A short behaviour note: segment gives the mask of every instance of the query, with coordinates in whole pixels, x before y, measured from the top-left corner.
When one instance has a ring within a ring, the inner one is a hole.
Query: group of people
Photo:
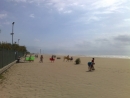
[[[35,55],[36,58],[38,58],[38,55]]]
[[[43,55],[40,56],[40,61],[38,62],[43,63]],[[53,57],[49,58],[53,61],[54,61],[54,55],[51,56]]]
[[[92,58],[91,62],[88,62],[88,70],[90,71],[95,70],[94,66],[95,62],[94,63],[94,58]],[[43,55],[40,56],[40,61],[38,62],[43,63]],[[54,57],[52,54],[52,57],[49,59],[52,59],[53,61]],[[72,60],[73,60],[73,57],[69,58]],[[69,57],[69,56],[70,55],[66,56]]]
[[[53,55],[52,55],[50,59],[50,60],[54,62],[55,59],[53,59],[57,56]],[[40,61],[38,62],[43,63],[43,55],[40,56]],[[67,57],[70,59],[68,60],[73,60],[73,57],[69,58],[69,54]],[[36,56],[36,55],[35,54],[35,56]]]
[[[72,61],[73,59],[72,55],[69,59],[69,55],[68,54],[67,58]]]

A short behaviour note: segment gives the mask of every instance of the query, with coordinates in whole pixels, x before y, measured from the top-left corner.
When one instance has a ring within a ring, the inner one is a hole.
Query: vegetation
[[[76,64],[80,64],[81,62],[80,58],[77,58],[75,61]]]
[[[13,50],[25,53],[26,52],[28,52],[25,46],[20,46],[17,44],[13,44],[13,45],[9,43],[1,43],[0,41],[0,49]]]

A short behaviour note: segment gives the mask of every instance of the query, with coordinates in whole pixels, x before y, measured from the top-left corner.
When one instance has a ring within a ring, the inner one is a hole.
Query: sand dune
[[[0,86],[0,98],[130,98],[130,93],[129,95],[130,89],[130,60],[128,59],[102,58],[95,58],[95,68],[96,70],[92,72],[87,72],[88,70],[87,62],[92,60],[88,57],[80,57],[81,61],[81,65],[75,65],[74,62],[67,62],[63,61],[63,57],[61,56],[60,55],[61,59],[57,59],[54,63],[49,62],[50,55],[43,55],[44,57],[43,63],[39,63],[39,58],[36,58],[34,62],[19,63],[12,66],[7,72],[3,74],[6,78]],[[74,57],[74,61],[77,58],[79,57]]]

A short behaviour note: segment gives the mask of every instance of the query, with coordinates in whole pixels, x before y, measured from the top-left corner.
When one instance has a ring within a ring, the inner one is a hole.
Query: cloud
[[[2,24],[10,25],[9,24],[11,23],[7,21]]]
[[[130,22],[130,18],[126,19],[124,19],[124,21],[129,22]]]
[[[36,42],[40,42],[40,40],[36,38],[33,40]]]
[[[42,34],[42,33],[45,35],[46,41],[41,38],[40,40],[36,38],[33,34],[30,36],[34,36],[33,41],[34,46],[38,47],[43,45],[43,46],[46,50],[53,51],[60,51],[62,54],[62,51],[67,53],[69,51],[77,53],[96,53],[113,53],[117,51],[125,51],[126,47],[127,49],[129,45],[129,36],[124,34],[125,31],[128,35],[129,33],[129,28],[128,28],[130,25],[129,20],[130,22],[128,10],[130,10],[129,5],[129,1],[127,0],[73,0],[11,0],[17,3],[15,4],[22,4],[22,9],[19,8],[20,12],[28,15],[28,17],[35,18],[33,19],[37,18],[37,21],[33,21],[29,20],[27,29],[25,29],[29,32],[31,32],[35,31],[31,22],[35,22],[36,27],[37,25],[38,36]],[[13,12],[8,11],[10,15],[8,22],[9,21],[13,19],[18,19],[19,23],[22,21],[21,24],[23,22],[18,15],[17,11],[13,11]],[[3,17],[0,13],[0,17],[2,24],[6,21],[2,18],[7,18],[7,15],[3,15]],[[23,11],[23,5],[27,7],[27,11]],[[11,15],[15,15],[17,18],[12,17]],[[52,39],[54,38],[55,36],[58,41]],[[11,4],[11,8],[13,6],[13,8],[17,6],[12,5]],[[4,23],[9,25],[9,22]],[[51,41],[47,38],[50,38],[51,36]],[[67,36],[65,40],[65,36],[68,35],[68,38]],[[26,21],[27,18],[23,20]],[[62,36],[64,38],[61,40]],[[119,35],[119,34],[123,34],[124,35]],[[22,27],[25,28],[26,26]],[[48,12],[51,11],[50,13]]]
[[[34,18],[35,18],[34,14],[30,14],[29,17]]]
[[[116,8],[114,7],[119,7],[119,6],[127,1],[128,0],[99,0],[95,2],[91,5],[96,9],[102,8],[106,8],[111,7],[109,8],[113,7]]]
[[[18,2],[27,2],[27,1],[27,0],[11,0],[11,1]],[[33,0],[28,0],[28,1],[31,1]]]
[[[95,11],[97,12],[93,12],[93,14],[110,14],[115,12],[109,11]]]
[[[93,10],[104,9],[103,12],[104,14],[108,13],[117,12],[121,12],[121,9],[130,9],[129,7],[125,6],[123,6],[123,4],[128,2],[128,0],[97,0],[99,1],[95,0],[90,0],[92,1],[86,0],[87,1],[83,0],[65,0],[67,1],[63,0],[13,0],[11,1],[18,2],[31,3],[35,4],[39,6],[43,6],[44,5],[48,6],[48,8],[52,7],[58,11],[61,11],[59,12],[63,11],[64,14],[65,10],[67,13],[67,10],[80,10],[80,9],[84,10],[82,9],[87,10]]]
[[[58,8],[58,11],[63,11],[63,10],[62,6],[61,8]]]
[[[88,21],[94,20],[95,21],[99,21],[100,19],[100,17],[93,16],[89,18]]]
[[[67,14],[72,13],[72,10],[67,10],[69,11],[65,11],[63,12]]]
[[[96,14],[104,14],[119,13],[123,13],[127,10],[130,10],[130,6],[129,8],[126,3],[128,3],[128,1],[126,0],[100,0],[92,4],[93,8],[92,6],[91,10],[95,10],[96,12],[93,13]]]
[[[86,53],[89,54],[96,54],[94,55],[101,54],[105,54],[103,55],[107,54],[105,55],[111,54],[115,54],[120,55],[124,53],[126,53],[130,50],[126,50],[129,48],[130,44],[130,35],[126,34],[128,35],[120,35],[112,36],[108,38],[107,37],[105,38],[101,38],[103,37],[91,40],[83,40],[80,42],[76,43],[74,47],[73,48],[74,51],[80,51],[86,54]]]
[[[102,47],[104,44],[106,48],[107,47],[110,51],[110,49],[119,50],[123,50],[127,49],[130,45],[130,35],[126,34],[122,35],[118,35],[111,37],[108,39],[100,39],[99,41]],[[97,40],[96,42],[98,42]],[[115,50],[115,52],[116,52],[116,51]]]
[[[40,43],[40,46],[42,47],[34,47],[38,49],[36,50],[39,51],[39,49],[44,49],[45,54],[46,53],[48,53],[55,54],[53,53],[60,54],[75,54],[86,55],[84,54],[89,55],[120,55],[127,54],[129,50],[128,50],[130,43],[129,45],[130,41],[130,35],[126,34],[128,35],[123,34],[125,35],[119,35],[108,37],[110,38],[106,37],[107,38],[102,37],[95,39],[90,40],[84,39],[81,40],[76,42],[77,43],[60,44],[61,43],[55,44],[50,45],[50,43],[47,43],[47,45],[44,44],[43,48]],[[34,40],[37,42],[39,42],[39,40],[37,39]]]
[[[114,40],[124,43],[129,43],[130,45],[130,35],[118,35],[118,36],[114,38]]]
[[[75,22],[85,24],[90,24],[92,22],[97,22],[106,18],[107,17],[103,17],[94,15],[90,16],[92,15],[88,16],[86,14],[84,15],[81,17],[81,16],[76,19]]]
[[[7,14],[0,14],[0,19],[6,18],[7,16]]]

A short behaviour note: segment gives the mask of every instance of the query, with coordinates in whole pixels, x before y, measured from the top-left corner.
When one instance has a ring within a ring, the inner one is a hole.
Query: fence
[[[22,57],[24,54],[24,53],[12,50],[0,49],[0,68],[2,68],[10,63],[14,61],[18,58],[18,56]]]

